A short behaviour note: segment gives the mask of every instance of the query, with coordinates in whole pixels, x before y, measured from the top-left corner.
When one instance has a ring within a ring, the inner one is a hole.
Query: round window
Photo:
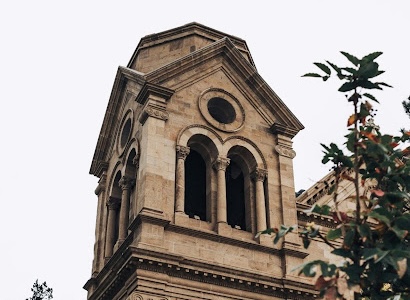
[[[207,104],[208,111],[211,116],[220,123],[227,124],[229,124],[236,120],[236,113],[234,108],[229,102],[222,98],[216,97],[211,99],[210,99]]]
[[[214,127],[222,131],[229,132],[235,132],[241,129],[244,124],[245,115],[244,110],[240,102],[231,94],[219,88],[209,88],[211,89],[204,90],[199,97],[198,102],[199,108],[202,115],[207,122]]]
[[[120,145],[123,149],[124,148],[129,139],[129,138],[131,131],[131,119],[128,119],[125,123],[122,130],[120,140]]]

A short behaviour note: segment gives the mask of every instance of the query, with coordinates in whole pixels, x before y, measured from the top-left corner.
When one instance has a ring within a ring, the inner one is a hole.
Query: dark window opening
[[[227,100],[220,98],[216,97],[209,100],[207,105],[209,113],[214,119],[220,123],[227,124],[229,124],[235,121],[236,117],[236,113],[234,108]]]
[[[120,143],[120,144],[122,148],[125,147],[125,146],[129,139],[131,131],[131,119],[128,119],[123,127],[121,134]]]
[[[237,229],[246,230],[245,210],[244,189],[244,176],[242,171],[238,164],[231,160],[231,161],[226,171],[226,187],[227,209],[227,221],[230,226]]]
[[[191,149],[190,152],[185,161],[185,213],[191,218],[199,217],[202,220],[206,220],[206,165],[204,160],[200,154],[194,150]]]

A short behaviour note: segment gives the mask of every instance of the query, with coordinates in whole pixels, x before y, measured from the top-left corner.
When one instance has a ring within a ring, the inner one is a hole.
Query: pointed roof
[[[199,69],[201,65],[218,56],[223,56],[223,64],[231,69],[236,75],[240,82],[244,83],[247,89],[252,91],[262,103],[257,104],[253,103],[255,108],[262,116],[272,128],[275,131],[293,137],[305,127],[302,124],[279,97],[270,87],[259,74],[253,64],[246,60],[240,51],[232,41],[227,36],[217,41],[159,68],[144,75],[145,81],[160,85],[164,85],[170,79],[177,75],[186,73],[190,70]],[[268,109],[271,114],[275,116],[275,120],[271,119],[263,109]],[[175,87],[167,87],[169,88],[176,89]]]
[[[141,93],[148,91],[163,94],[169,99],[177,88],[169,82],[179,74],[186,74],[191,70],[201,70],[200,66],[204,65],[214,58],[221,58],[221,69],[228,70],[234,80],[238,83],[245,94],[252,95],[247,98],[256,110],[269,125],[274,133],[280,133],[292,138],[304,127],[301,123],[258,73],[248,50],[246,42],[234,36],[230,36],[197,23],[191,23],[186,25],[157,34],[144,37],[136,50],[127,67],[119,67],[113,87],[90,170],[90,173],[99,176],[106,167],[106,162],[112,146],[112,138],[115,134],[116,124],[124,99],[121,97],[127,81],[131,80],[141,87],[140,93],[136,98],[143,104]],[[198,34],[206,37],[213,42],[174,60],[145,74],[130,68],[142,48],[153,43],[163,43],[189,34]]]
[[[128,64],[127,67],[131,69],[141,50],[162,44],[171,42],[183,38],[194,35],[202,37],[209,41],[210,44],[226,37],[228,37],[232,42],[255,68],[256,68],[245,40],[208,27],[196,22],[192,22],[185,25],[158,33],[147,35],[141,39]]]

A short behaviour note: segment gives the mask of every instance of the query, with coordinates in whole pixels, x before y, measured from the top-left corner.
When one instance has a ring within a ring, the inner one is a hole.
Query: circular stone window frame
[[[199,109],[202,115],[209,124],[218,129],[225,132],[234,132],[238,131],[243,127],[245,120],[245,113],[243,108],[239,101],[231,94],[224,90],[215,88],[204,90],[199,97],[198,101]],[[208,104],[210,100],[216,98],[220,98],[228,102],[232,107],[235,113],[235,117],[233,121],[229,123],[222,123],[218,121],[213,117],[211,115],[208,108]]]
[[[134,125],[133,119],[134,119],[133,111],[132,110],[128,110],[124,116],[121,121],[117,138],[117,150],[119,154],[119,156],[122,156],[128,144],[131,139]],[[130,122],[130,126],[128,134],[127,138],[123,138],[124,130],[125,126],[129,120]],[[122,141],[126,140],[125,141],[125,142]]]

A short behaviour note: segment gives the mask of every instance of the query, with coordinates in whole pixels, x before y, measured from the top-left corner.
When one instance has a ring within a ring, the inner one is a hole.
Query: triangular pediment
[[[274,130],[280,131],[285,133],[292,137],[304,128],[302,124],[277,95],[262,78],[252,64],[251,64],[243,57],[238,49],[229,38],[225,37],[207,46],[144,75],[147,82],[166,87],[173,90],[177,90],[185,86],[201,77],[207,76],[207,72],[212,72],[218,68],[227,74],[241,89],[243,93],[248,95],[248,99],[254,107]]]

